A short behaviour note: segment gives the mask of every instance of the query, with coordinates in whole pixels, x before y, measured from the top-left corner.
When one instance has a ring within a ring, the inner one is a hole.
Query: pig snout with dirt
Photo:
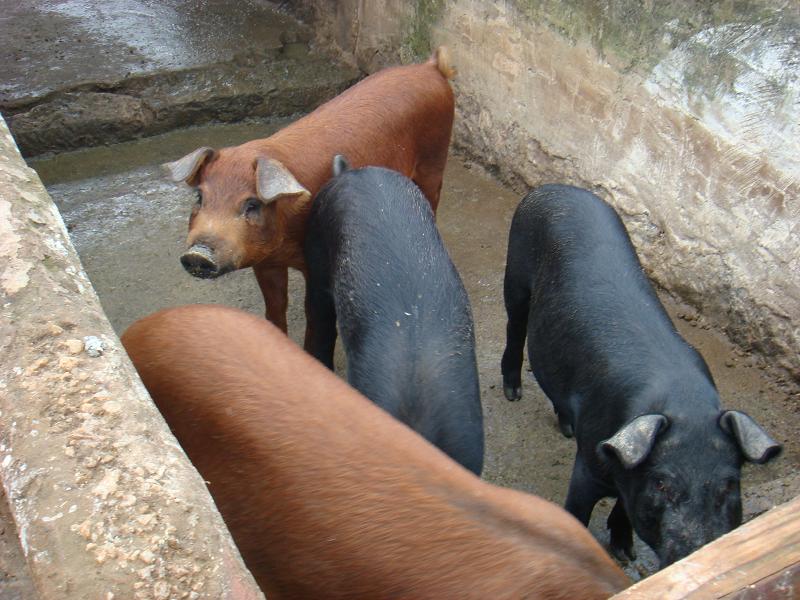
[[[607,495],[618,498],[608,520],[613,554],[633,557],[631,524],[639,536],[654,549],[664,567],[741,524],[740,474],[743,461],[765,463],[782,450],[752,418],[741,412],[721,409],[718,392],[703,357],[678,334],[644,273],[621,219],[609,205],[587,190],[561,185],[545,185],[531,191],[518,206],[510,230],[504,294],[508,316],[507,345],[501,364],[506,398],[516,401],[521,395],[522,352],[527,334],[530,363],[538,383],[553,404],[563,434],[576,437],[578,449],[565,507],[586,525],[596,502]]]
[[[358,393],[264,320],[238,310],[220,306],[192,305],[162,311],[134,323],[121,338],[146,387],[182,446],[203,477],[247,565],[269,599],[358,599],[385,600],[405,598],[425,600],[480,599],[601,600],[626,587],[630,582],[584,527],[563,509],[540,498],[484,482]]]
[[[347,358],[347,379],[353,387],[476,474],[480,474],[483,464],[484,436],[472,317],[467,293],[438,232],[431,209],[416,184],[396,171],[375,167],[349,170],[342,156],[335,157],[334,176],[319,193],[310,212],[305,248],[308,267],[308,309],[313,331],[308,351],[331,369],[338,324]]]
[[[252,266],[266,303],[266,317],[286,333],[288,267],[307,273],[302,249],[312,197],[331,176],[331,162],[335,153],[345,153],[354,166],[373,165],[396,169],[416,182],[436,212],[453,124],[454,100],[448,78],[453,76],[445,48],[439,48],[426,63],[389,68],[371,75],[306,116],[269,137],[218,150],[205,146],[165,166],[174,182],[185,182],[198,192],[189,223],[188,249],[180,259],[187,271],[196,277],[211,278],[239,269]]]

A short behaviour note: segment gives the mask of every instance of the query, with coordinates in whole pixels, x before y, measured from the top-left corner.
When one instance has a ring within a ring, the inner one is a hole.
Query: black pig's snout
[[[219,267],[214,260],[213,253],[211,249],[203,245],[194,245],[181,256],[180,261],[187,272],[196,277],[201,278],[213,278],[219,276],[221,272]]]

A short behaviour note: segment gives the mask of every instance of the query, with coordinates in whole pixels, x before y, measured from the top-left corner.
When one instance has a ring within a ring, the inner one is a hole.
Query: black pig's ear
[[[350,166],[346,158],[340,154],[336,154],[333,159],[332,168],[333,176],[335,177],[346,171],[350,169]]]
[[[719,424],[722,429],[736,440],[746,459],[751,462],[762,464],[779,455],[782,450],[782,446],[772,439],[753,419],[743,412],[735,411],[725,411],[720,415]]]
[[[631,469],[642,463],[647,457],[653,448],[658,434],[669,426],[669,420],[662,414],[650,414],[637,417],[618,431],[615,435],[599,443],[599,450],[607,455],[613,455],[619,460],[625,469]]]
[[[195,187],[197,183],[196,178],[197,173],[204,163],[214,155],[215,150],[209,147],[200,147],[191,153],[173,162],[163,164],[162,167],[173,182],[184,182],[191,186]]]

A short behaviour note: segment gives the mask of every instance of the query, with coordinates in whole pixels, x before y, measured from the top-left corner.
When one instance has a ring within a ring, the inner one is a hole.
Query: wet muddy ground
[[[84,0],[24,0],[0,0],[0,63],[5,66],[0,81],[0,101],[40,96],[87,82],[114,82],[128,77],[167,71],[181,70],[228,61],[239,55],[280,48],[288,34],[296,36],[300,26],[294,19],[277,11],[267,3],[254,1],[203,0],[199,2],[184,2],[180,0],[105,0],[101,2],[88,2]]]
[[[183,271],[178,259],[183,250],[188,214],[194,198],[189,189],[168,182],[161,174],[158,163],[179,157],[201,145],[221,146],[267,135],[285,122],[197,128],[115,146],[65,154],[53,159],[33,162],[60,209],[85,268],[116,331],[121,332],[136,319],[164,307],[188,303],[209,302],[228,304],[256,313],[263,313],[263,301],[251,271],[236,272],[214,281],[196,280]],[[455,155],[449,162],[437,223],[469,293],[476,327],[477,353],[487,438],[484,478],[496,483],[534,493],[561,504],[565,496],[575,450],[573,441],[561,437],[551,408],[530,374],[523,384],[523,400],[513,404],[503,398],[499,362],[504,347],[505,317],[501,294],[508,229],[519,195],[497,182],[477,166]],[[800,461],[800,411],[795,397],[777,387],[750,359],[733,348],[721,334],[709,329],[695,312],[661,294],[681,333],[703,353],[719,386],[725,407],[746,410],[786,447],[783,456],[768,466],[746,466],[743,475],[744,507],[747,519],[800,494],[800,478],[796,470]],[[290,279],[290,336],[300,342],[303,333],[302,278],[295,272]],[[636,578],[654,569],[653,555],[639,542],[639,560],[627,570]],[[605,500],[596,510],[591,529],[604,541],[604,519],[611,504]],[[338,364],[340,374],[343,360],[339,349]]]
[[[311,110],[356,82],[363,74],[332,56],[312,49],[313,30],[265,1],[183,0],[26,1],[0,0],[0,109],[22,153],[27,157],[121,142],[208,123],[235,123],[247,118],[273,118]]]

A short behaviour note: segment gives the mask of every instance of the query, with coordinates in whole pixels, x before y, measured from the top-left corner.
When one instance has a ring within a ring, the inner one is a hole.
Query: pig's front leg
[[[623,504],[621,496],[616,502],[607,520],[607,526],[610,531],[610,540],[609,547],[611,554],[621,562],[625,562],[636,559],[636,555],[633,543],[633,535],[632,526]]]
[[[254,271],[265,302],[266,312],[266,318],[287,334],[288,282],[288,267],[254,267]]]
[[[578,519],[583,525],[588,526],[593,509],[596,503],[607,494],[603,486],[599,485],[585,465],[582,456],[578,452],[574,465],[565,505],[565,509]]]
[[[334,352],[337,335],[335,306],[332,296],[322,287],[321,282],[311,279],[307,279],[306,296],[306,309],[307,325],[304,349],[330,369],[334,370]]]

